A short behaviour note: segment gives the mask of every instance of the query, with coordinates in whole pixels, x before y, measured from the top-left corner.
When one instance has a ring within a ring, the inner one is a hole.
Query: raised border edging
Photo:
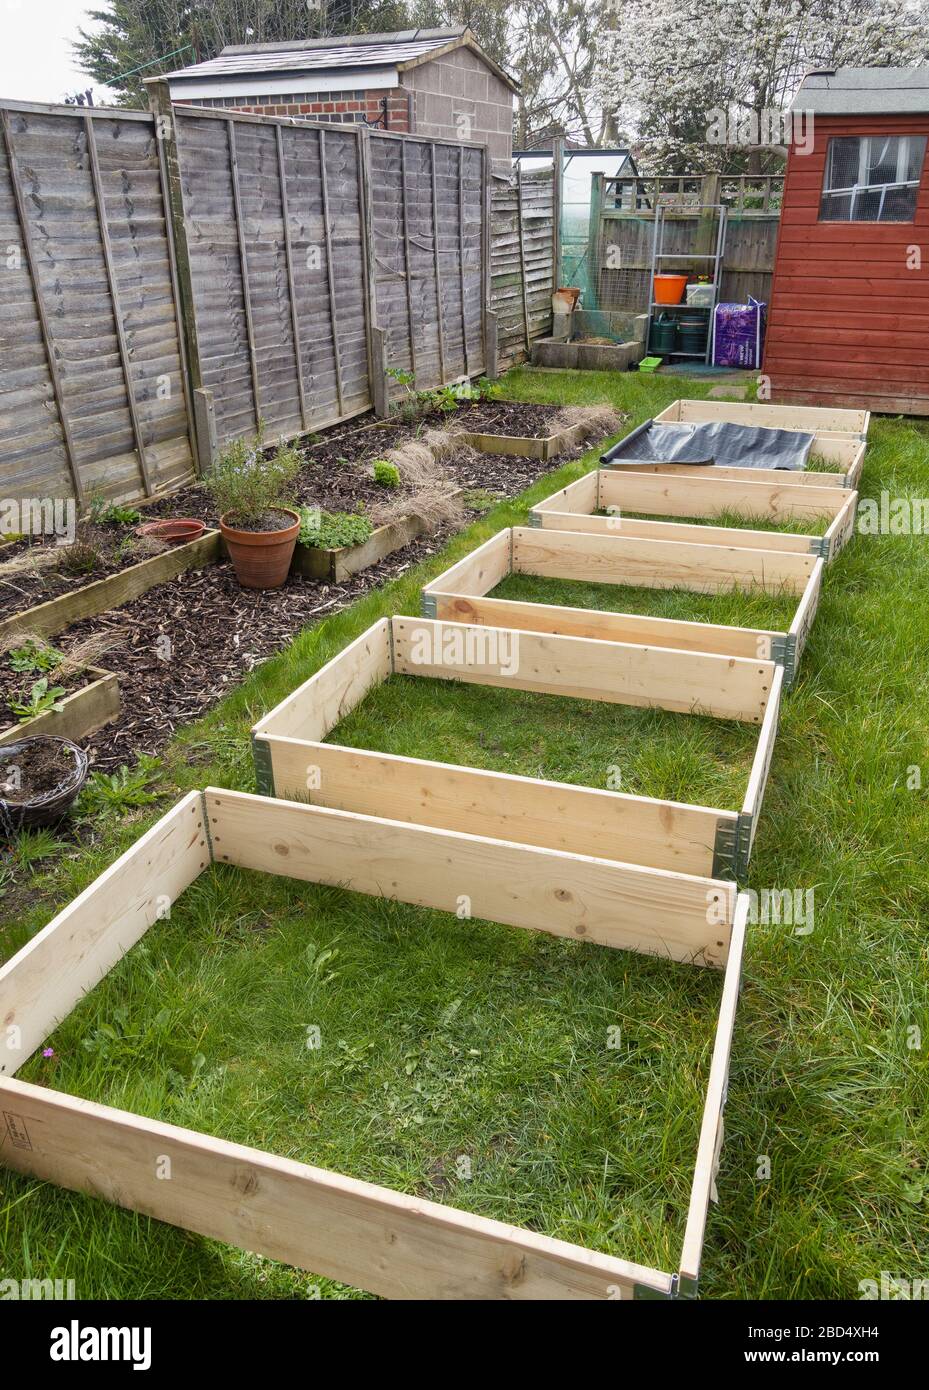
[[[96,678],[64,698],[61,711],[49,710],[25,722],[12,725],[0,733],[0,748],[35,735],[50,735],[78,742],[117,718],[122,708],[117,675],[95,667],[89,667],[85,670]]]

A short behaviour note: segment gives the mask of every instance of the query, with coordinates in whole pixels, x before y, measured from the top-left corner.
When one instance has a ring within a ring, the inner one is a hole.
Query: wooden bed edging
[[[419,515],[412,514],[375,529],[367,540],[355,545],[336,548],[323,548],[297,544],[290,572],[316,579],[338,582],[367,568],[407,545],[427,532],[427,525]],[[452,495],[459,498],[465,489],[456,489]]]
[[[362,874],[369,874],[364,839],[411,828],[210,788],[187,795],[0,969],[0,1017],[4,1022],[0,1087],[0,1161],[17,1172],[99,1198],[147,1216],[388,1297],[397,1299],[528,1300],[671,1298],[694,1289],[712,1188],[747,916],[747,897],[720,883],[732,947],[726,967],[679,1275],[654,1269],[454,1208],[25,1082],[12,1076],[83,997],[207,867],[226,853],[290,877],[313,878],[313,862],[334,823],[354,827],[353,851]],[[162,1181],[165,1160],[170,1161],[170,1181]]]
[[[172,548],[86,586],[12,615],[0,622],[0,642],[18,633],[34,633],[47,637],[53,636],[75,623],[122,605],[140,596],[156,585],[171,580],[189,569],[202,568],[217,561],[220,556],[220,535],[218,531],[208,531],[197,539]]]
[[[454,430],[455,437],[480,452],[493,454],[526,457],[547,461],[556,458],[568,449],[586,442],[586,426],[580,424],[568,427],[552,435],[543,437],[497,435],[465,430]]]
[[[621,694],[630,668],[657,682],[650,702],[690,714],[700,705],[692,684],[699,678],[717,686],[725,669],[731,692],[720,686],[710,698],[718,703],[742,690],[727,715],[760,724],[763,739],[772,701],[779,703],[782,682],[774,662],[711,655],[712,669],[687,668],[700,654],[668,648],[569,638],[529,630],[521,635],[527,643],[525,682],[487,673],[480,651],[470,669],[467,659],[438,665],[410,661],[416,641],[438,642],[448,633],[464,642],[483,631],[478,625],[401,617],[379,620],[270,711],[251,731],[257,786],[262,795],[306,799],[313,805],[571,853],[590,854],[650,868],[720,879],[743,878],[748,867],[739,833],[741,812],[540,780],[323,742],[329,733],[376,686],[395,673],[474,681],[600,699],[637,703],[641,693]],[[575,684],[599,647],[600,689]],[[518,635],[512,630],[496,630],[508,638]]]
[[[0,748],[24,738],[41,734],[65,738],[78,742],[119,717],[121,705],[118,679],[116,675],[94,667],[87,667],[86,673],[93,676],[93,680],[63,699],[61,711],[49,710],[22,723],[15,724],[0,732]]]
[[[736,550],[728,586],[750,587],[753,582],[778,593],[783,585],[801,596],[795,617],[787,632],[655,618],[651,616],[485,597],[506,576],[518,572],[568,579],[596,577],[596,582],[637,584],[647,587],[704,588],[711,574],[718,590],[727,587],[718,580],[728,552],[706,547],[558,531],[553,533],[514,527],[496,535],[426,585],[422,591],[422,614],[431,619],[574,636],[623,643],[653,643],[659,646],[750,659],[772,660],[784,669],[787,686],[793,684],[818,605],[826,561],[815,556]],[[630,578],[627,565],[640,562],[643,553],[647,563]],[[709,556],[717,561],[711,570]]]

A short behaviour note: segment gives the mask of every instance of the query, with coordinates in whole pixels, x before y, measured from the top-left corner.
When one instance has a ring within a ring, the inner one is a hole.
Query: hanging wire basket
[[[0,836],[4,836],[23,828],[42,826],[52,824],[66,813],[86,782],[89,772],[88,754],[75,743],[67,739],[42,735],[35,735],[3,746],[0,750],[0,787],[5,787],[14,776],[18,761],[27,753],[43,746],[67,751],[71,756],[71,767],[63,772],[56,786],[30,796],[28,800],[8,799],[0,793]]]

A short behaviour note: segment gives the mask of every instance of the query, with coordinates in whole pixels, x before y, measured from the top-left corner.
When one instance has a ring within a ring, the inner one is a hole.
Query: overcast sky
[[[98,7],[93,0],[0,0],[2,39],[0,43],[0,96],[11,99],[44,102],[61,102],[65,95],[84,90],[91,81],[75,67],[69,42],[76,39],[80,26],[91,32],[95,26],[85,17],[88,9]],[[95,88],[95,102],[103,105],[110,97],[105,88]]]

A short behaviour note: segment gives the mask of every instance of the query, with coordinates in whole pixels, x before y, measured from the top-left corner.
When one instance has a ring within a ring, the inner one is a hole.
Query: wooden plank
[[[852,410],[829,407],[802,407],[763,403],[682,399],[675,402],[655,418],[656,422],[669,420],[695,422],[715,420],[773,428],[816,433],[822,430],[860,436],[866,436],[871,414],[865,409]]]
[[[496,534],[424,587],[423,594],[430,594],[434,592],[484,595],[510,574],[511,533],[508,528]]]
[[[338,328],[338,317],[332,247],[331,219],[326,160],[325,131],[320,128],[318,136],[323,229],[325,245],[331,328],[332,336],[336,391],[339,413],[344,415],[345,405],[341,361],[341,351]]]
[[[196,419],[193,401],[188,354],[188,341],[184,326],[181,292],[180,254],[176,239],[168,161],[168,141],[157,136],[157,115],[154,119],[161,195],[169,266],[169,273],[183,397],[185,410],[191,462],[199,461],[196,427]],[[213,454],[211,452],[208,466],[211,466]],[[189,285],[189,264],[187,270],[187,282]],[[175,146],[175,172],[177,167]]]
[[[364,298],[364,315],[367,350],[369,395],[376,415],[383,419],[388,411],[385,349],[383,336],[378,327],[376,296],[376,275],[375,252],[371,207],[371,195],[370,146],[369,133],[365,127],[355,126],[360,243]]]
[[[742,806],[742,816],[750,819],[750,831],[747,851],[749,858],[753,848],[776,740],[784,678],[784,667],[778,667],[772,680],[771,693],[762,724],[747,787]]]
[[[516,160],[517,219],[519,259],[525,345],[527,354],[531,351],[531,340],[526,275],[526,262],[524,238],[524,225],[522,175],[522,160]]]
[[[592,513],[599,507],[599,486],[601,470],[594,469],[563,488],[551,494],[531,509],[534,514],[546,511]]]
[[[814,569],[789,629],[789,637],[794,641],[794,662],[797,667],[813,624],[821,595],[825,561],[820,559]]]
[[[513,528],[513,571],[543,577],[654,588],[678,588],[707,593],[757,588],[765,592],[801,595],[817,560],[813,555],[656,540],[528,528]]]
[[[397,617],[392,619],[394,667],[396,673],[644,707],[658,707],[686,714],[700,713],[760,724],[767,701],[775,668],[768,662],[693,651],[650,647],[528,631],[511,630],[419,618]]]
[[[601,471],[599,500],[601,508],[620,507],[627,510],[670,516],[712,516],[726,513],[772,521],[833,519],[845,501],[847,490],[841,487],[724,480],[678,474],[671,476],[649,473],[629,473],[606,469]]]
[[[743,529],[735,527],[676,522],[620,516],[597,516],[539,510],[534,508],[530,514],[538,516],[543,529],[556,530],[726,546],[751,550],[782,551],[810,555],[815,538],[804,534]]]
[[[744,466],[655,463],[622,463],[609,463],[607,471],[630,476],[656,475],[699,478],[719,481],[754,482],[796,487],[801,486],[842,488],[846,486],[845,474],[770,468],[755,468],[748,465]]]
[[[464,269],[464,232],[463,228],[464,216],[464,148],[459,144],[458,151],[458,264],[461,310],[461,326],[464,367],[464,376],[470,376],[469,354],[466,315],[466,295]]]
[[[392,672],[390,618],[377,621],[268,713],[252,729],[253,736],[272,734],[319,741],[360,702],[372,687],[387,679]]]
[[[34,633],[47,637],[55,635],[80,620],[119,606],[190,569],[201,568],[216,561],[220,554],[220,532],[208,531],[202,537],[146,559],[115,574],[11,616],[0,622],[0,642],[14,635]]]
[[[726,1100],[732,1040],[741,979],[750,898],[743,892],[737,900],[706,1096],[680,1264],[682,1277],[694,1283],[699,1277],[709,1202],[715,1195],[715,1184],[723,1135],[723,1112]]]
[[[599,610],[488,598],[466,591],[462,593],[433,593],[437,620],[541,632],[638,645],[644,644],[690,651],[700,651],[752,659],[771,660],[773,639],[784,634],[768,630],[734,627]]]
[[[297,803],[208,788],[205,795],[216,860],[240,867],[340,887],[365,894],[459,914],[465,899],[468,917],[622,949],[639,950],[674,960],[720,968],[725,965],[731,916],[720,925],[708,923],[708,893],[734,908],[735,888],[731,883],[466,834]]]
[[[15,1080],[0,1080],[0,1106],[4,1119],[0,1157],[12,1169],[196,1233],[388,1298],[408,1300],[518,1300],[631,1299],[639,1283],[668,1294],[672,1280],[666,1274],[499,1222],[291,1160]],[[170,1163],[171,1181],[158,1181],[152,1155],[163,1155]]]
[[[854,533],[855,524],[857,515],[858,493],[853,491],[847,499],[842,509],[826,531],[824,538],[827,548],[826,554],[830,561],[836,558]]]
[[[282,126],[278,125],[276,129],[277,164],[280,190],[286,272],[291,312],[291,323],[293,338],[295,367],[299,396],[302,425],[305,432],[310,429],[305,390],[303,359],[294,276],[292,244],[285,160],[283,147]]]
[[[226,124],[236,232],[251,377],[256,433],[261,429],[262,411],[259,383],[259,370],[257,357],[244,219],[239,181],[234,118],[226,118]]]
[[[19,1069],[55,1027],[131,947],[209,863],[210,856],[199,791],[189,793],[0,969],[0,1073],[11,1075]]]
[[[735,829],[736,813],[655,799],[360,749],[268,735],[262,737],[271,760],[274,795],[287,799],[309,800],[311,804],[395,820],[696,875],[712,876],[716,833],[721,825]]]
[[[11,185],[37,312],[41,329],[46,362],[63,439],[68,466],[78,505],[83,510],[86,500],[80,472],[80,467],[70,421],[65,406],[61,379],[55,345],[38,270],[34,241],[23,192],[21,176],[12,137],[8,110],[4,108],[0,112],[0,116],[6,145]]]
[[[62,699],[60,711],[49,710],[21,724],[12,725],[0,734],[0,748],[23,738],[41,734],[70,739],[79,742],[118,717],[120,710],[119,684],[116,675],[94,668],[87,668],[86,674],[94,677],[90,682]]]
[[[409,230],[406,147],[405,141],[401,138],[399,142],[401,165],[401,194],[402,230],[404,257],[404,273],[409,339],[410,358],[414,390],[417,386],[417,363],[412,296],[412,273]]]
[[[443,301],[438,224],[438,199],[435,154],[435,144],[430,142],[429,146],[431,189],[431,216],[435,285],[440,381],[447,382],[443,312]]]
[[[136,402],[124,317],[115,267],[104,193],[100,172],[93,117],[89,112],[85,112],[83,120],[96,213],[110,298],[113,321],[125,388],[125,393],[139,465],[146,496],[153,496],[153,487]]]

